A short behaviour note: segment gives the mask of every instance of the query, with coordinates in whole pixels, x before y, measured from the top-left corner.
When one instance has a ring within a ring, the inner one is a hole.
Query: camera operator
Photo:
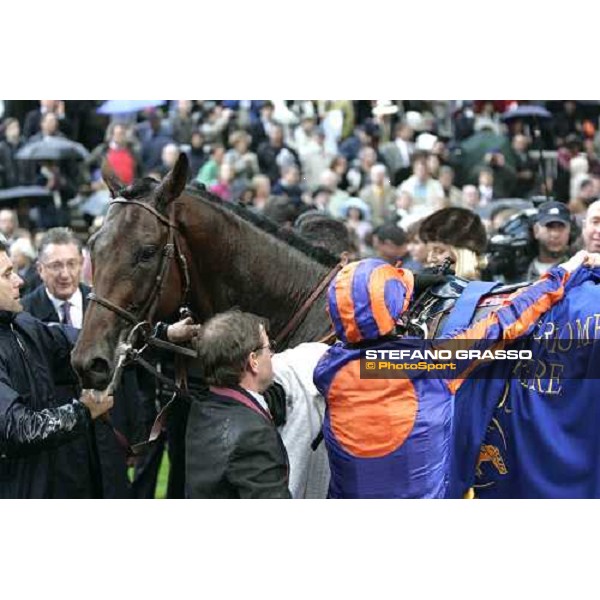
[[[540,206],[536,221],[533,227],[533,235],[537,243],[537,254],[530,263],[525,273],[523,273],[521,279],[531,281],[536,280],[553,266],[566,260],[570,257],[569,249],[572,225],[571,217],[568,208],[562,203],[554,201],[548,201]]]

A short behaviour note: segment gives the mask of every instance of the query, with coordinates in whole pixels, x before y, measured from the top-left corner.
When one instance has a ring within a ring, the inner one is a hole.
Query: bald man
[[[600,200],[597,200],[589,205],[583,224],[582,234],[584,242],[584,247],[586,251],[593,252],[600,252]]]

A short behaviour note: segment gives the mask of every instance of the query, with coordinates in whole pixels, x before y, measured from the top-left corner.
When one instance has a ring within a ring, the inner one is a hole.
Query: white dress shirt
[[[264,396],[257,392],[244,388],[260,405],[269,415],[271,413],[270,412]]]
[[[73,327],[81,329],[83,321],[83,298],[81,290],[78,287],[77,291],[67,300],[70,304],[70,316]],[[65,301],[57,298],[52,295],[46,287],[46,292],[53,305],[55,310],[62,322],[63,312],[62,306]]]

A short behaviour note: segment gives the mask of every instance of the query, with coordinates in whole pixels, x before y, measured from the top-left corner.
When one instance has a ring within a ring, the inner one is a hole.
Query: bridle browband
[[[152,214],[169,229],[167,244],[163,247],[161,262],[155,282],[150,295],[137,315],[125,308],[119,306],[106,298],[102,298],[93,292],[88,295],[88,299],[106,308],[134,326],[134,328],[144,323],[151,325],[153,316],[156,311],[165,283],[171,259],[175,256],[180,266],[183,275],[184,285],[181,304],[186,305],[191,285],[188,266],[175,233],[180,230],[173,221],[146,203],[136,200],[119,199],[110,200],[109,207],[115,204],[129,205],[134,204],[143,208]]]

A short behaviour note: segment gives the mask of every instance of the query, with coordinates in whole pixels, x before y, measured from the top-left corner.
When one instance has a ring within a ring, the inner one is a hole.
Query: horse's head
[[[107,387],[114,373],[117,347],[138,323],[147,322],[170,315],[183,303],[187,284],[187,270],[170,205],[182,192],[186,185],[188,162],[183,153],[172,170],[159,184],[147,178],[125,189],[107,166],[103,166],[103,176],[113,199],[104,223],[90,242],[93,271],[93,291],[78,341],[72,355],[72,362],[85,387],[103,389]]]

